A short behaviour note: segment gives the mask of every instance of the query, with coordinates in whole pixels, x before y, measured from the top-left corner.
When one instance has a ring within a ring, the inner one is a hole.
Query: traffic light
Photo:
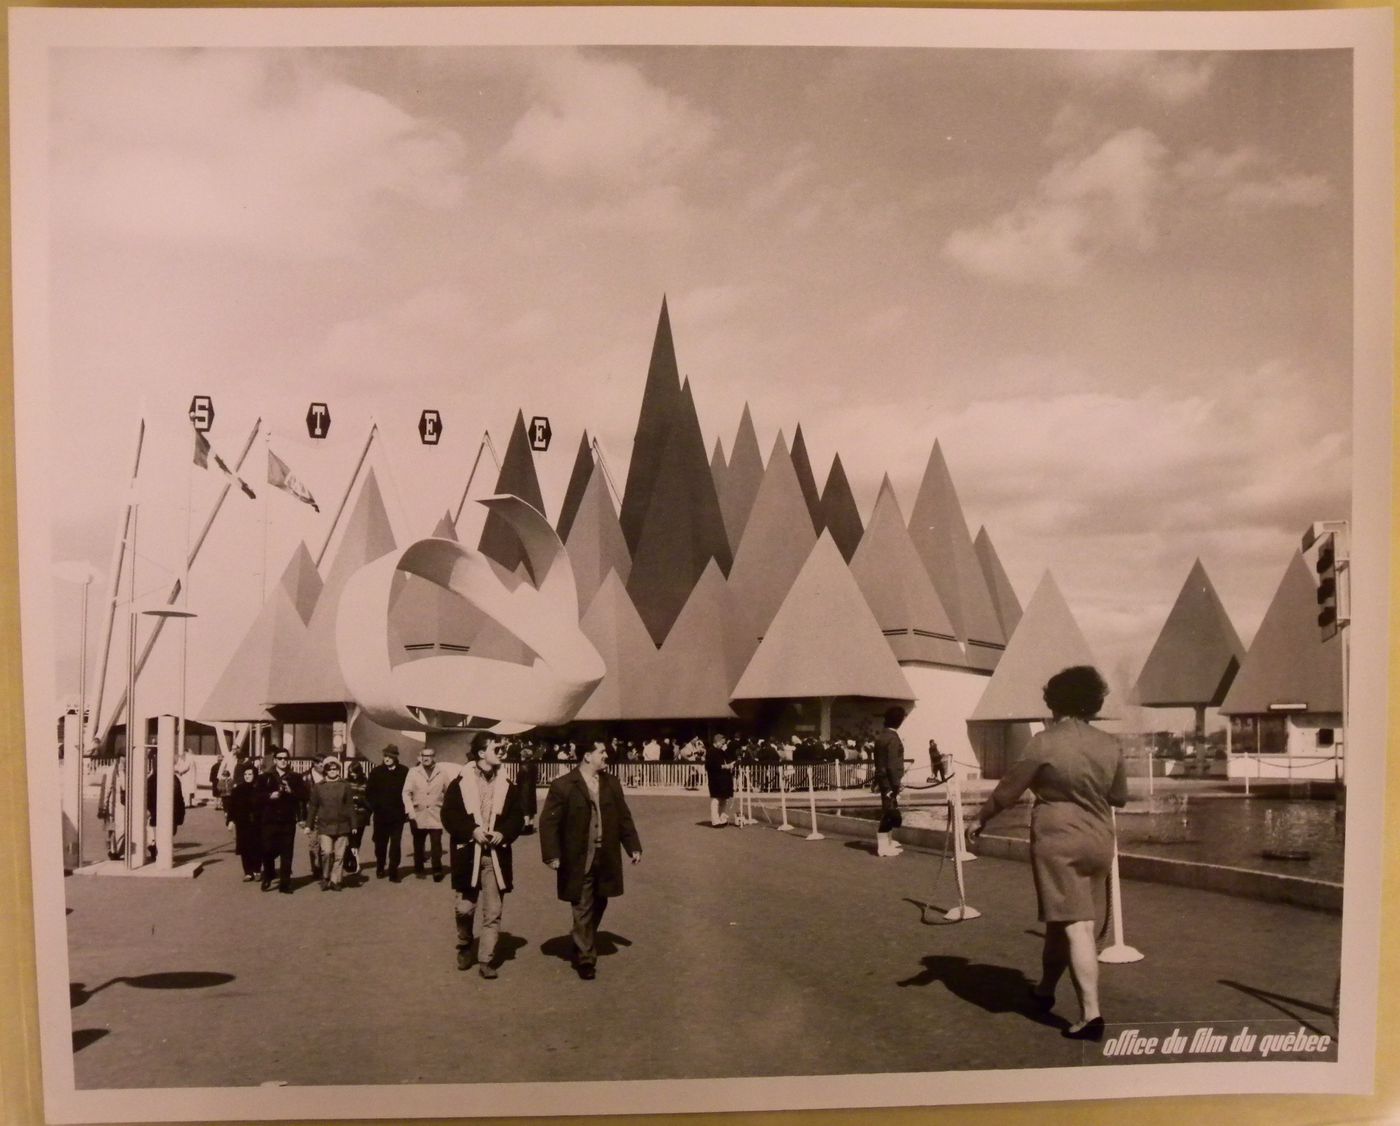
[[[1322,541],[1317,557],[1316,566],[1319,582],[1317,593],[1318,613],[1317,620],[1324,641],[1332,637],[1338,631],[1338,585],[1335,536],[1329,533]]]

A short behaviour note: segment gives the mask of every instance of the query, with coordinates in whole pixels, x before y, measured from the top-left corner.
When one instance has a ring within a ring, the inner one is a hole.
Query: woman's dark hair
[[[1055,716],[1068,716],[1088,720],[1097,716],[1108,694],[1108,686],[1094,666],[1080,665],[1064,669],[1052,676],[1043,689],[1043,700]]]

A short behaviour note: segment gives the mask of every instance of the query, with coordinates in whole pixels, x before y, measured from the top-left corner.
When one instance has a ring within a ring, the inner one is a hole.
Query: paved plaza
[[[366,881],[339,894],[324,893],[310,880],[304,844],[298,846],[295,895],[277,895],[244,881],[221,815],[207,806],[191,810],[176,846],[179,860],[204,860],[196,879],[67,878],[76,1075],[78,1088],[467,1082],[795,1075],[1047,1067],[1103,1062],[1099,1047],[1063,1040],[1058,1031],[1075,1008],[1067,979],[1055,1015],[1032,1014],[1024,1003],[1025,975],[1037,971],[1040,945],[1029,867],[984,857],[967,867],[968,898],[983,917],[954,925],[941,917],[956,901],[953,865],[923,851],[877,860],[868,843],[834,836],[818,842],[760,827],[711,829],[704,797],[631,796],[645,861],[626,870],[627,892],[607,909],[597,980],[580,981],[568,965],[568,914],[530,836],[516,844],[516,891],[507,898],[499,980],[456,971],[450,888],[430,880]],[[1141,963],[1102,967],[1103,1004],[1110,1027],[1164,1022],[1247,1021],[1336,1033],[1330,1010],[1337,978],[1341,919],[1336,915],[1179,888],[1125,881],[1127,939],[1147,956]]]

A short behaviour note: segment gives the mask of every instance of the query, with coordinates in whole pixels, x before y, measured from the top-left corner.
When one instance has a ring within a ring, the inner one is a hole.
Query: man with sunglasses
[[[273,770],[256,779],[256,804],[258,808],[263,861],[261,889],[269,891],[276,872],[280,893],[291,894],[291,868],[298,824],[303,821],[308,794],[303,781],[290,770],[290,754],[285,748],[275,747],[273,753]]]

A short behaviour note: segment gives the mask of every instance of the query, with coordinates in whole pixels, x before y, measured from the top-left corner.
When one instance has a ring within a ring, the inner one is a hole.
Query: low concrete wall
[[[1343,886],[1315,879],[1128,853],[1119,853],[1120,877],[1299,906],[1334,913],[1342,912]],[[823,834],[874,841],[878,825],[873,820],[818,812],[818,827]],[[977,841],[976,855],[1029,862],[1029,841],[984,833]],[[939,853],[951,847],[944,830],[902,827],[894,832],[895,839],[908,846]],[[788,819],[795,827],[810,831],[810,818],[807,808],[789,808]]]

